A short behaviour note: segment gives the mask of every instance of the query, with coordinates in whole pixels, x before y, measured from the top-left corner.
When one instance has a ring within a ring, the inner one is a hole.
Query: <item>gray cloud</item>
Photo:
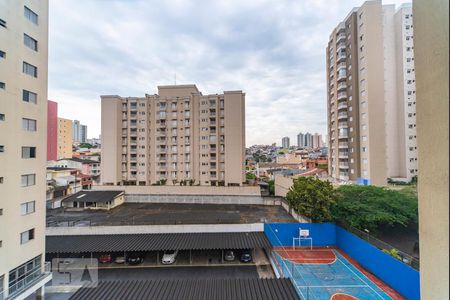
[[[52,0],[50,7],[49,98],[59,102],[60,116],[80,120],[89,126],[89,136],[97,136],[100,132],[100,107],[99,94],[118,94],[124,96],[139,96],[145,93],[156,93],[156,85],[173,84],[175,72],[179,83],[195,83],[205,94],[240,89],[246,92],[247,144],[280,142],[282,136],[290,136],[293,140],[299,131],[326,133],[326,100],[325,49],[330,33],[340,20],[344,18],[353,7],[362,4],[357,0],[304,0],[300,1],[286,0],[275,1],[263,0],[220,0],[216,1],[186,0],[158,1],[130,0]]]

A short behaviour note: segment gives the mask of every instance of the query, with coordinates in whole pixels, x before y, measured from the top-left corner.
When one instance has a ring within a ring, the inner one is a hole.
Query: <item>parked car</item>
[[[229,250],[225,252],[224,259],[226,261],[233,261],[235,260],[235,256],[234,251],[230,250]]]
[[[115,263],[118,264],[124,264],[126,261],[125,257],[121,256],[117,257],[116,256]]]
[[[98,260],[99,260],[100,263],[110,263],[112,262],[112,258],[110,254],[103,254],[105,255],[101,255]]]
[[[251,250],[243,250],[241,254],[240,261],[246,263],[251,262],[252,260]]]
[[[135,253],[136,254],[132,254],[127,257],[127,261],[129,265],[137,265],[143,263],[144,261],[143,255]]]
[[[164,252],[162,260],[162,264],[172,264],[176,261],[177,253],[178,255],[178,250],[169,250]]]

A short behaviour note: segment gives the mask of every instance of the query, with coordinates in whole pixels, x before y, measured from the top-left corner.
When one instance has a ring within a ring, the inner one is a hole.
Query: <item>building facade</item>
[[[419,168],[418,181],[420,264],[420,287],[421,299],[449,299],[449,166],[449,5],[449,1],[434,0],[413,2],[413,12],[415,20],[416,64],[417,92],[417,127]]]
[[[245,181],[245,94],[240,91],[227,91],[222,94],[202,95],[195,85],[177,85],[175,86],[158,86],[158,94],[139,97],[102,96],[102,127],[101,140],[102,148],[101,181],[102,185],[124,185],[179,184],[187,181],[191,184],[210,185],[241,186]]]
[[[283,137],[282,140],[282,148],[287,149],[290,147],[290,138],[288,137]]]
[[[61,118],[58,118],[58,133],[57,144],[58,148],[57,153],[57,159],[70,158],[72,157],[73,133],[73,129],[72,120],[65,119]]]
[[[43,293],[43,287],[51,278],[51,274],[46,272],[45,255],[45,197],[46,189],[45,180],[46,176],[47,94],[48,46],[48,0],[7,0],[0,2],[0,83],[0,122],[0,208],[0,299],[15,298],[23,299],[29,295]]]
[[[58,144],[58,106],[57,102],[52,101],[48,100],[47,117],[47,161],[52,160],[57,160]]]
[[[396,11],[394,5],[382,5],[380,0],[366,2],[360,7],[353,9],[347,17],[332,31],[327,49],[328,113],[329,174],[335,179],[345,181],[355,181],[363,184],[386,185],[388,177],[403,181],[409,181],[417,172],[417,156],[415,128],[415,92],[412,13],[410,5],[403,5]]]

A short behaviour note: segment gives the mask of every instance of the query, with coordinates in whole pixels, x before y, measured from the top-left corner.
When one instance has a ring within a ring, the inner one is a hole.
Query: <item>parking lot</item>
[[[97,259],[99,269],[130,268],[141,267],[139,268],[164,267],[182,267],[201,266],[205,267],[218,266],[262,265],[268,265],[269,261],[265,253],[262,249],[250,250],[180,250],[175,257],[174,262],[163,264],[164,251],[130,252],[123,252],[103,253],[95,252],[91,254],[87,253],[54,255],[47,255],[47,261],[57,257],[61,258],[65,257],[70,258],[88,258]],[[131,257],[137,257],[143,262],[132,263],[127,259]],[[245,253],[250,253],[250,261],[245,261],[242,256]]]

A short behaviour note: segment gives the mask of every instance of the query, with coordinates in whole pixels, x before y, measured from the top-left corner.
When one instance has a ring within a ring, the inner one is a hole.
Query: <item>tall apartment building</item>
[[[102,146],[101,183],[105,185],[149,185],[165,179],[168,184],[178,184],[184,180],[195,180],[194,184],[211,185],[240,186],[245,180],[245,94],[240,91],[227,91],[222,94],[202,95],[195,85],[158,86],[158,94],[138,97],[101,96],[102,110],[101,142]]]
[[[47,161],[56,160],[58,156],[58,103],[53,101],[48,100],[47,113]]]
[[[299,133],[297,136],[297,145],[299,148],[303,148],[304,146],[304,135],[303,133]]]
[[[366,184],[385,185],[388,177],[400,180],[410,180],[417,172],[417,151],[416,146],[414,56],[412,14],[410,5],[403,5],[395,12],[395,5],[382,5],[380,0],[366,2],[360,7],[353,9],[343,22],[339,24],[331,34],[327,49],[328,117],[329,174],[336,179],[347,181],[355,181]]]
[[[307,132],[304,136],[304,147],[307,148],[312,148],[313,146],[313,137],[311,133]]]
[[[73,133],[73,124],[72,120],[62,118],[58,118],[58,123],[57,152],[57,159],[72,158]]]
[[[287,149],[290,147],[290,138],[288,137],[283,137],[282,140],[282,148]]]
[[[45,258],[46,160],[48,43],[48,0],[1,0],[0,6],[0,153],[0,299],[24,298],[35,293],[43,292],[43,287],[52,277],[46,270]]]
[[[312,137],[312,148],[315,149],[321,148],[323,146],[322,135],[315,133]]]
[[[73,123],[73,143],[86,143],[87,139],[87,126],[82,124],[81,124],[79,120],[74,120]]]

